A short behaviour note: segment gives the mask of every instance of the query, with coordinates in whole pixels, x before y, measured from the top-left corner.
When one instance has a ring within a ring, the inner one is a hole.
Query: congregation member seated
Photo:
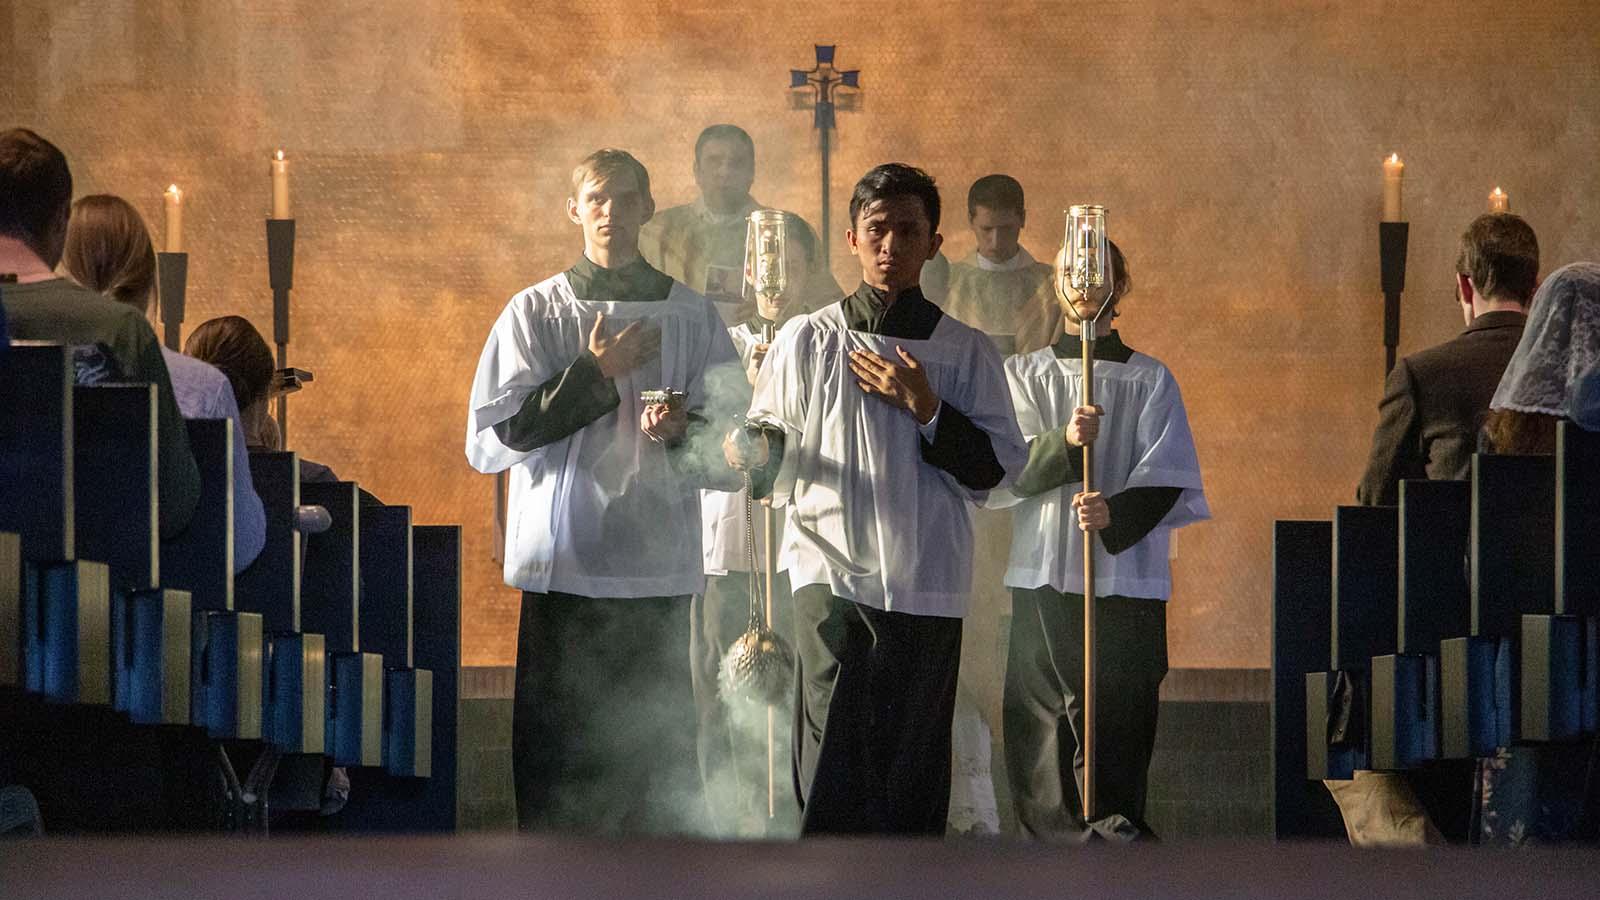
[[[280,431],[268,412],[270,403],[280,388],[275,382],[276,376],[271,348],[251,322],[244,317],[231,315],[211,319],[198,326],[185,341],[185,353],[218,369],[229,381],[240,416],[246,444],[249,450],[274,451],[283,449]],[[301,483],[332,482],[342,480],[330,467],[302,457],[299,462]],[[362,505],[381,505],[381,501],[362,488],[360,492]]]
[[[148,317],[155,297],[156,257],[145,224],[135,209],[119,196],[93,195],[79,199],[72,207],[62,261],[63,270],[81,284]],[[171,377],[173,391],[183,417],[190,419],[228,419],[234,426],[234,571],[244,571],[256,558],[265,544],[266,526],[263,508],[250,476],[248,449],[229,379],[211,365],[163,346],[161,352]]]
[[[1597,424],[1593,381],[1600,362],[1600,263],[1578,262],[1554,271],[1539,288],[1532,301],[1525,330],[1490,403],[1480,445],[1483,452],[1530,455],[1555,453],[1557,423],[1566,419],[1590,430]],[[1576,744],[1524,745],[1499,749],[1495,756],[1480,761],[1474,813],[1474,843],[1498,845],[1593,840],[1600,821],[1600,787],[1593,778],[1598,739],[1593,737]]]
[[[56,275],[55,269],[62,256],[71,206],[72,179],[66,159],[58,148],[31,130],[17,128],[0,133],[0,272],[16,280],[3,287],[12,340],[36,340],[76,346],[99,345],[109,353],[122,379],[157,385],[160,525],[163,538],[175,537],[187,527],[199,500],[201,483],[166,365],[153,329],[138,311]]]
[[[1478,215],[1460,237],[1453,287],[1466,329],[1450,340],[1403,358],[1387,376],[1366,470],[1356,492],[1361,505],[1397,505],[1401,479],[1469,479],[1472,457],[1490,400],[1523,333],[1528,306],[1538,286],[1540,256],[1536,233],[1522,218],[1506,212]],[[1466,840],[1465,801],[1475,774],[1472,761],[1440,761],[1424,769],[1405,772],[1355,771],[1353,779],[1324,782],[1340,809],[1351,844],[1358,846],[1414,846]]]

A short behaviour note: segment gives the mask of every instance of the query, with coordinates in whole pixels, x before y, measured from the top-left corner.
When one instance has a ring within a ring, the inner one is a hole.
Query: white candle
[[[289,163],[281,149],[276,152],[271,162],[272,188],[272,219],[290,219],[289,182]]]
[[[1502,213],[1509,211],[1509,195],[1498,186],[1497,185],[1489,195],[1489,212]]]
[[[164,193],[165,231],[165,252],[172,253],[183,252],[182,234],[183,192],[173,183]]]
[[[1404,164],[1395,153],[1383,162],[1383,222],[1403,222],[1402,186],[1404,171]]]

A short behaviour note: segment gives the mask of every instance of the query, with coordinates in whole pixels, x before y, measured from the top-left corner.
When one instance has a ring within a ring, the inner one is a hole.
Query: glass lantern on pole
[[[745,291],[747,299],[763,299],[770,303],[783,294],[788,285],[787,266],[786,216],[781,210],[761,209],[752,212],[747,221],[745,257]]]
[[[1112,305],[1115,287],[1110,246],[1106,231],[1106,208],[1098,205],[1075,205],[1066,210],[1065,249],[1059,286],[1066,303],[1065,312],[1078,322],[1081,342],[1082,373],[1078,406],[1085,407],[1095,405],[1093,371],[1096,324]],[[1094,822],[1096,805],[1096,705],[1097,678],[1094,532],[1083,532],[1084,657],[1083,730],[1080,739],[1084,762],[1082,801],[1084,822]],[[1095,490],[1093,443],[1083,445],[1082,489],[1086,494]],[[1093,316],[1086,319],[1078,314],[1070,300],[1073,295],[1102,298]]]

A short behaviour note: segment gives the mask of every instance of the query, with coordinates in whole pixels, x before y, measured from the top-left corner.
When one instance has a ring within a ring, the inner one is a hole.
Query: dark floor
[[[1146,818],[1157,834],[1166,839],[1265,838],[1271,835],[1270,759],[1267,703],[1257,702],[1163,701],[1161,706],[1156,749],[1151,765]]]
[[[920,841],[871,838],[779,842],[601,841],[477,834],[464,836],[252,841],[217,839],[183,841],[82,839],[0,842],[0,865],[6,897],[67,898],[110,896],[125,898],[225,897],[234,900],[329,897],[434,898],[450,897],[627,898],[898,898],[1053,898],[1090,896],[1103,900],[1402,898],[1409,900],[1502,900],[1534,893],[1542,900],[1595,897],[1600,854],[1590,849],[1496,854],[1449,848],[1415,852],[1374,853],[1332,843],[1213,841],[1067,848],[1021,841]]]
[[[1271,835],[1267,677],[1265,670],[1173,670],[1164,686],[1155,754],[1151,764],[1148,821],[1164,839],[1264,838]],[[461,780],[459,810],[462,831],[509,830],[515,826],[510,763],[511,672],[498,669],[467,669],[463,675]]]

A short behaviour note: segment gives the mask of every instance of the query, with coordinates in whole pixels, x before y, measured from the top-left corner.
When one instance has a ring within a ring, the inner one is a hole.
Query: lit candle
[[[276,152],[271,164],[272,184],[272,218],[281,220],[290,218],[289,185],[289,163],[281,149]]]
[[[1404,166],[1397,154],[1392,154],[1389,158],[1383,162],[1383,222],[1403,222],[1402,185]]]
[[[1497,185],[1489,195],[1489,211],[1497,213],[1509,212],[1509,196]]]
[[[165,231],[165,252],[178,253],[183,251],[182,240],[182,232],[183,192],[173,183],[164,193]]]

